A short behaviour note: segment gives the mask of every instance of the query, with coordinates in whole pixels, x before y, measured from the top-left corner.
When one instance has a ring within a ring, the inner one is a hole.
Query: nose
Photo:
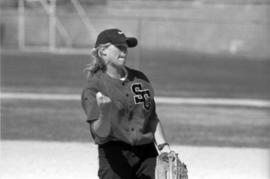
[[[129,52],[127,50],[123,51],[125,50],[120,50],[120,56],[124,57],[127,56],[127,52]]]
[[[121,51],[122,54],[127,55],[127,50],[125,51]]]
[[[121,52],[119,55],[119,58],[126,58],[127,54],[125,52]]]

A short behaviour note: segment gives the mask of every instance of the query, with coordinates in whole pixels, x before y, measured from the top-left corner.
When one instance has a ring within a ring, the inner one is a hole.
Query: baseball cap
[[[117,29],[107,29],[103,31],[98,35],[95,45],[95,47],[100,46],[98,45],[103,44],[110,43],[116,45],[126,45],[131,48],[137,46],[137,39],[134,37],[126,37],[124,33],[121,30]]]

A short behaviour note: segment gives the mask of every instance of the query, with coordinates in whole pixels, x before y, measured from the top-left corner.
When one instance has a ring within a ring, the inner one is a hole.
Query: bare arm
[[[164,130],[162,125],[160,121],[157,124],[156,129],[154,133],[155,141],[157,146],[158,146],[162,144],[168,143],[167,139],[166,139]],[[168,145],[164,145],[163,149],[159,152],[170,152],[171,150],[170,151],[170,146]]]

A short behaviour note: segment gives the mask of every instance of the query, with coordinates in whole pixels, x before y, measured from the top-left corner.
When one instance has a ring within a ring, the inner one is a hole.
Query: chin
[[[122,63],[117,66],[121,67],[124,67],[125,65],[125,63]]]
[[[125,63],[119,63],[121,62],[117,63],[114,63],[113,66],[118,67],[124,67],[125,65]]]
[[[126,63],[126,59],[119,59],[119,63],[117,63],[121,66],[125,65]]]

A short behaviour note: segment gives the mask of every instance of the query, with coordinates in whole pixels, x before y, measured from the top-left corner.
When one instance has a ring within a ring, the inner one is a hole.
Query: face
[[[103,56],[102,56],[106,64],[109,65],[121,66],[125,65],[127,56],[127,46],[123,45],[115,45],[111,44],[105,48],[102,52]]]

